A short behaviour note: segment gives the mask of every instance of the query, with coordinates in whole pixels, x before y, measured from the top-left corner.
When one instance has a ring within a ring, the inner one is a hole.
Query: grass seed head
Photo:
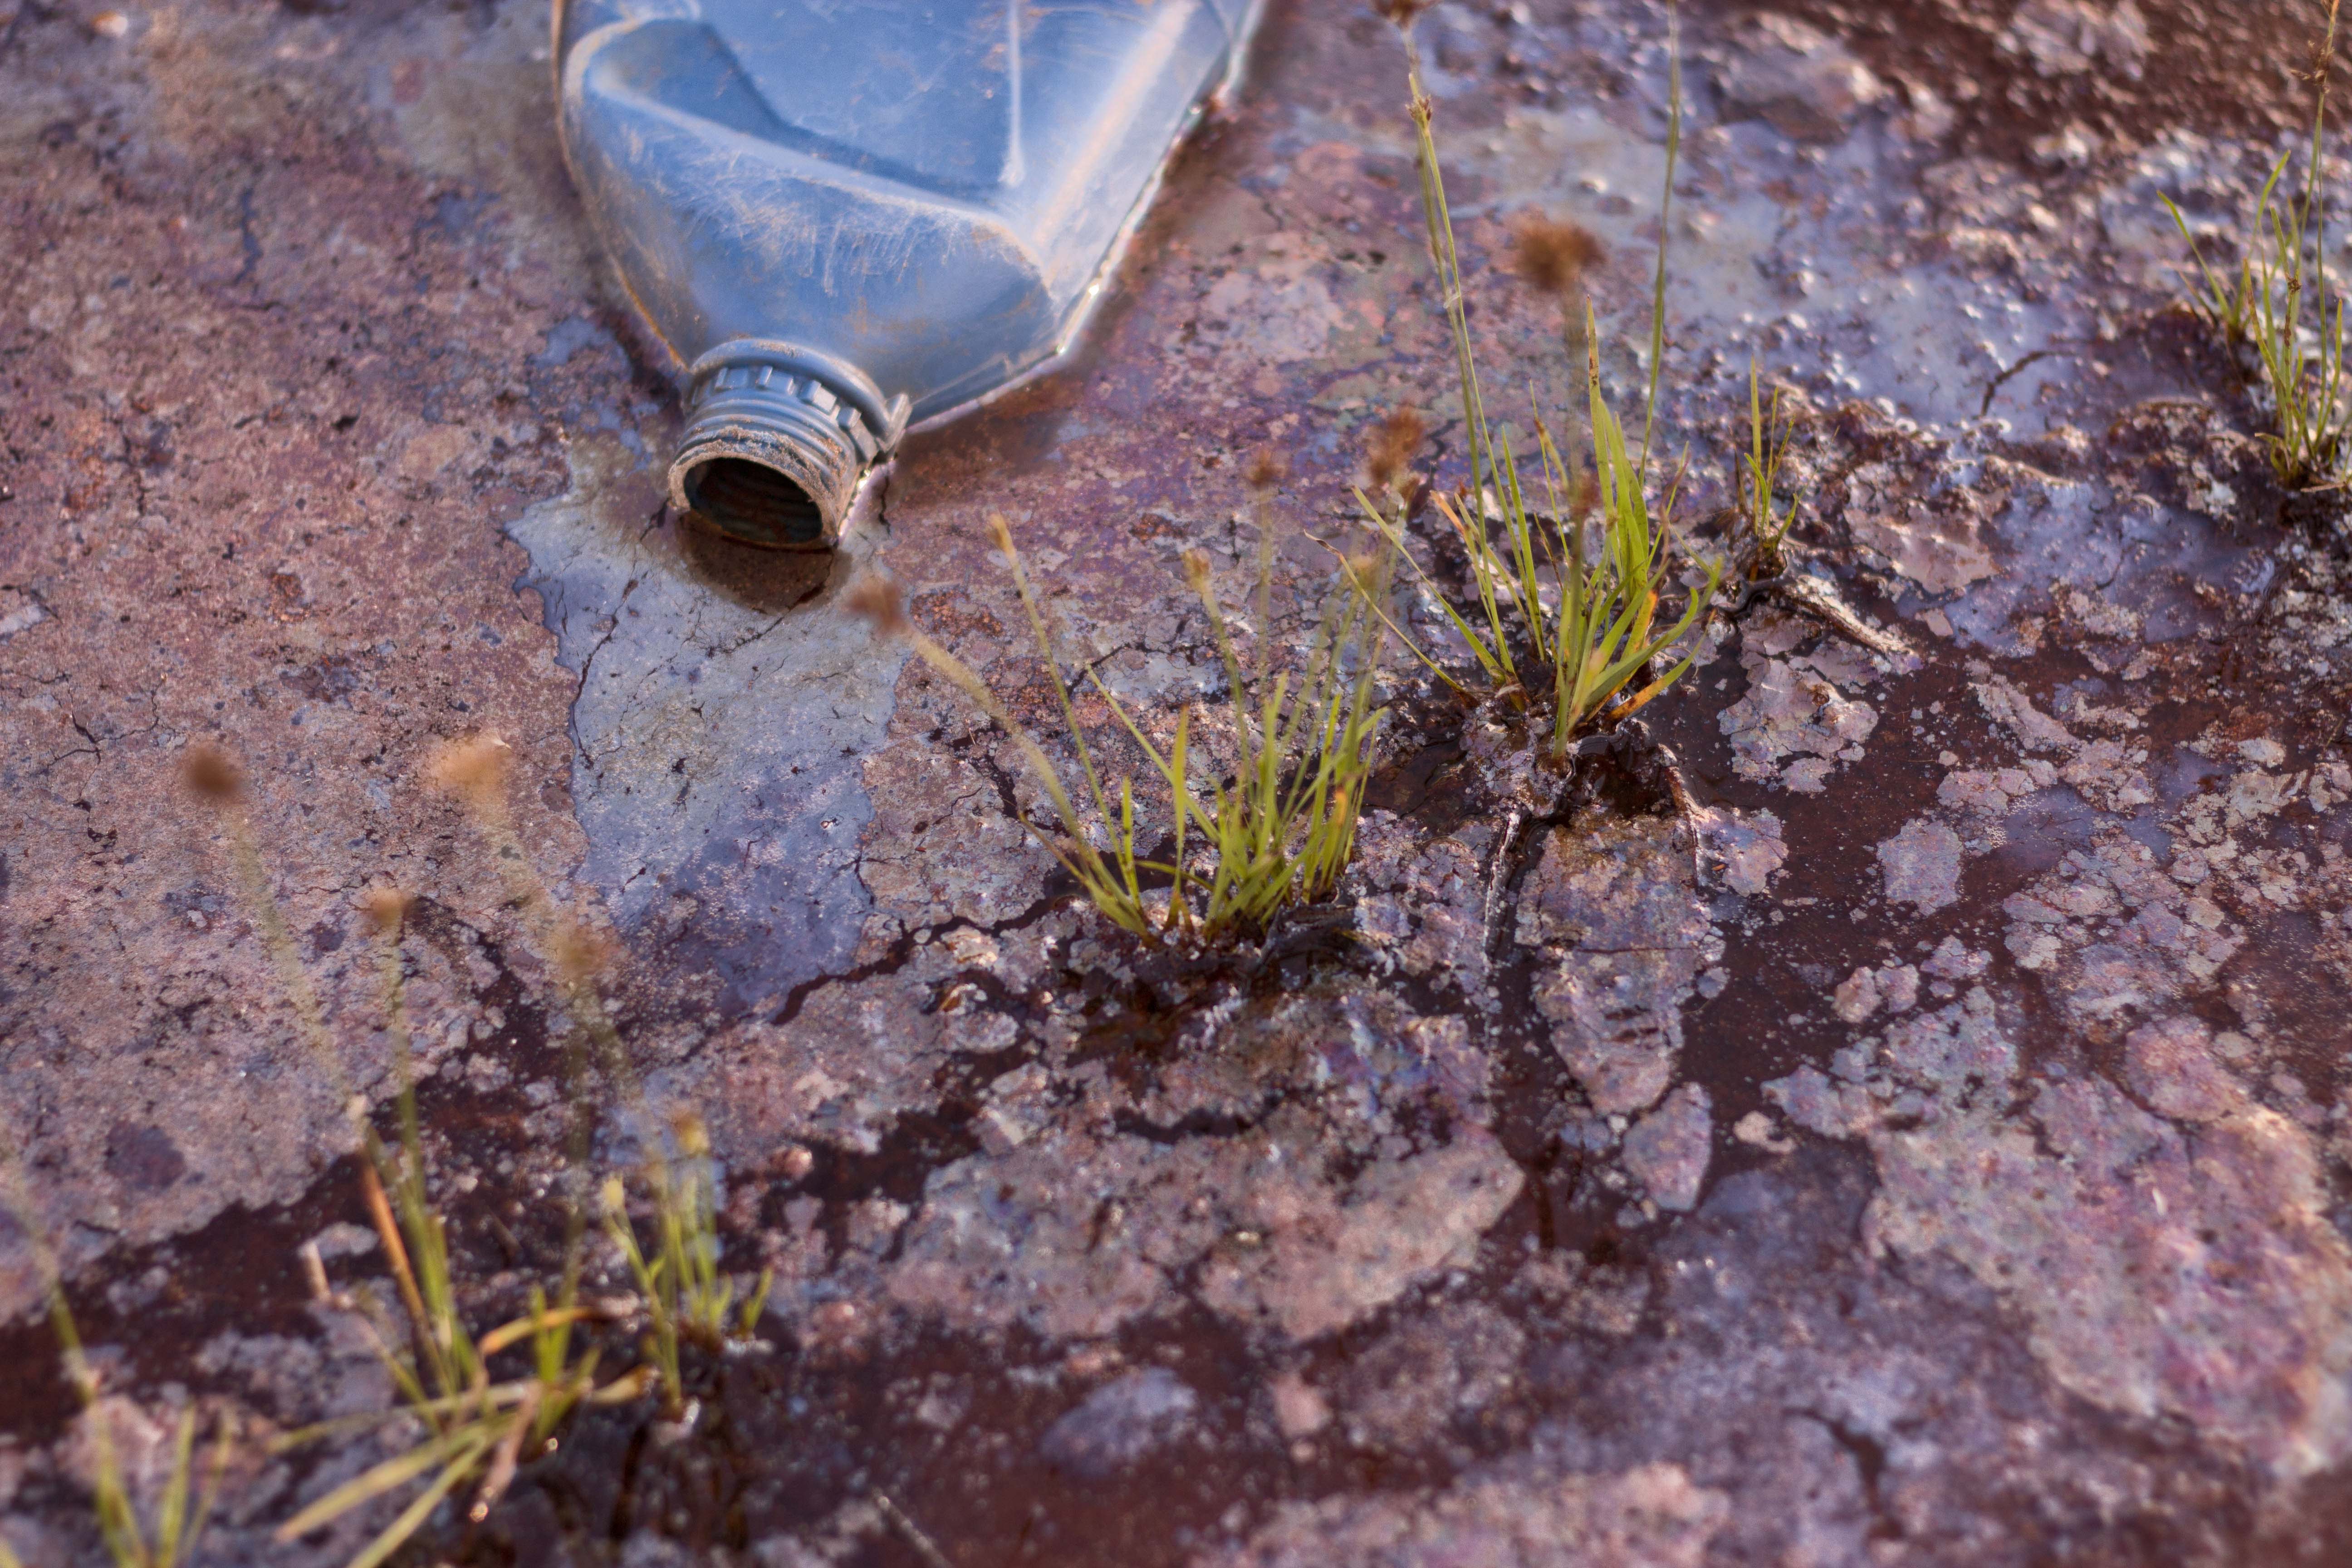
[[[381,887],[368,890],[361,900],[362,909],[373,930],[380,933],[397,931],[404,921],[413,900],[411,895],[392,887]]]
[[[568,984],[577,984],[594,978],[609,966],[614,953],[602,935],[576,918],[567,917],[557,921],[551,937],[551,958],[561,977]]]
[[[1181,564],[1187,583],[1196,594],[1204,593],[1210,581],[1211,563],[1206,552],[1197,548],[1189,548],[1182,552]]]
[[[1426,436],[1426,426],[1420,414],[1410,406],[1400,406],[1380,423],[1368,443],[1367,469],[1374,489],[1398,490],[1401,479]]]
[[[511,753],[507,742],[496,735],[485,732],[444,744],[434,754],[427,767],[426,779],[433,788],[455,796],[475,810],[493,808],[502,805]]]
[[[1262,492],[1270,490],[1276,487],[1286,476],[1285,465],[1280,456],[1271,445],[1261,445],[1252,455],[1245,474],[1246,482],[1252,489]]]
[[[910,628],[902,595],[896,583],[877,572],[864,574],[847,589],[843,601],[846,609],[869,620],[877,635],[887,637],[902,636]]]
[[[241,797],[243,784],[241,772],[224,752],[209,744],[198,743],[184,752],[181,768],[183,782],[197,797],[215,805],[227,805]]]
[[[1374,11],[1401,30],[1409,28],[1421,14],[1429,8],[1435,0],[1372,0]]]
[[[1549,219],[1538,213],[1522,217],[1513,234],[1511,259],[1514,270],[1530,286],[1549,295],[1567,297],[1579,289],[1586,274],[1606,258],[1603,244],[1588,230],[1573,223]]]

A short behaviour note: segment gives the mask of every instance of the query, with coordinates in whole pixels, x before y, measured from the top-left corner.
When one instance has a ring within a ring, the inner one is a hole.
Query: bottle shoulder
[[[1072,203],[1145,183],[1202,93],[1228,70],[1236,40],[1235,0],[1117,0],[1117,4],[1007,4],[1003,0],[569,0],[558,22],[566,97],[622,97],[827,170],[827,178],[988,210],[1020,230],[1073,218]],[[567,68],[582,51],[595,57],[592,71]]]

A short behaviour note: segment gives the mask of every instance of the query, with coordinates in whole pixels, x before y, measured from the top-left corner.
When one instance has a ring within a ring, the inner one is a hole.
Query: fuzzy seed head
[[[1252,454],[1244,477],[1251,489],[1263,492],[1274,489],[1286,476],[1285,466],[1279,454],[1269,445],[1262,445]]]
[[[474,810],[491,809],[503,805],[511,750],[501,738],[486,732],[444,744],[436,750],[427,766],[426,778],[431,787],[456,797]]]
[[[618,1216],[626,1215],[625,1187],[619,1175],[610,1175],[602,1184],[600,1196],[604,1211],[609,1215]]]
[[[1591,232],[1573,223],[1551,220],[1535,213],[1521,218],[1514,230],[1511,258],[1513,268],[1530,286],[1545,293],[1566,297],[1580,289],[1585,275],[1605,258],[1605,247]]]
[[[708,1156],[710,1151],[710,1142],[705,1124],[698,1114],[690,1110],[683,1110],[673,1118],[672,1128],[681,1153],[688,1159],[699,1160]]]
[[[551,957],[562,980],[568,984],[578,984],[593,979],[608,966],[613,953],[601,935],[576,918],[566,917],[557,921],[551,937]]]
[[[201,742],[187,749],[183,757],[181,774],[186,786],[201,799],[216,805],[226,805],[237,800],[242,793],[242,776],[238,768],[220,749]]]
[[[1420,413],[1409,406],[1402,406],[1391,413],[1374,430],[1368,443],[1367,468],[1375,489],[1394,489],[1426,436],[1426,428]]]
[[[1181,562],[1187,584],[1197,593],[1204,591],[1210,580],[1211,565],[1207,553],[1196,547],[1182,552]]]
[[[1374,11],[1401,30],[1409,28],[1421,14],[1433,4],[1434,0],[1372,0]]]
[[[892,580],[877,573],[867,573],[853,583],[843,596],[845,608],[869,621],[877,636],[895,637],[903,635],[910,628],[900,590]]]
[[[1017,559],[1017,552],[1011,535],[1009,525],[1002,514],[992,514],[988,523],[991,539],[998,550],[1009,559]]]
[[[379,933],[396,932],[404,921],[412,900],[411,895],[392,887],[380,887],[370,890],[362,896],[361,902],[362,911],[372,929]]]

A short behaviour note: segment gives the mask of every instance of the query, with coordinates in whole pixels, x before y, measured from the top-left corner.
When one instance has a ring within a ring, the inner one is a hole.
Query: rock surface
[[[1182,153],[1088,337],[1064,370],[903,447],[831,563],[741,553],[666,513],[656,477],[677,426],[671,375],[589,242],[549,125],[543,5],[20,5],[0,27],[0,1124],[104,1379],[106,1417],[151,1500],[181,1410],[234,1415],[240,1444],[207,1561],[347,1562],[369,1521],[284,1546],[274,1528],[383,1450],[271,1454],[268,1434],[384,1407],[391,1390],[353,1317],[312,1303],[296,1248],[312,1242],[338,1287],[391,1289],[345,1157],[344,1095],[387,1100],[396,1063],[362,895],[391,884],[418,899],[401,952],[432,1163],[472,1312],[502,1321],[561,1261],[568,1011],[515,869],[424,776],[438,745],[488,730],[507,742],[522,856],[602,948],[632,1071],[610,1081],[596,1162],[623,1167],[677,1105],[700,1108],[721,1170],[726,1268],[773,1279],[758,1341],[696,1363],[691,1416],[641,1404],[584,1414],[479,1526],[445,1517],[422,1551],[461,1562],[1252,1564],[2332,1563],[2352,1558],[2352,548],[2334,503],[2279,491],[2228,357],[2177,307],[2171,196],[2200,233],[2231,234],[2303,117],[2307,5],[2154,0],[1683,6],[1688,114],[1675,195],[1660,440],[1685,469],[1680,536],[1718,550],[1754,361],[1788,411],[1799,580],[1708,618],[1689,676],[1642,712],[1649,739],[1553,772],[1502,700],[1470,707],[1400,659],[1357,859],[1333,901],[1222,960],[1138,944],[1088,911],[1025,826],[1051,811],[1007,737],[843,603],[869,567],[1071,767],[1058,702],[987,525],[1010,521],[1061,643],[1163,745],[1188,704],[1205,754],[1231,758],[1222,660],[1181,561],[1202,550],[1247,658],[1302,658],[1332,585],[1370,426],[1402,404],[1428,416],[1419,470],[1460,482],[1459,400],[1425,263],[1394,32],[1321,0],[1273,8],[1247,84]],[[1517,426],[1580,377],[1549,300],[1510,276],[1512,226],[1537,210],[1588,228],[1607,383],[1638,398],[1666,122],[1666,16],[1636,0],[1433,8],[1418,20],[1493,407]],[[0,1534],[33,1564],[100,1561],[87,1500],[94,1448],[41,1321],[35,1247],[13,1208],[0,1221]],[[242,761],[249,823],[336,1048],[322,1065],[283,993],[220,816],[174,782],[196,742]],[[1262,442],[1283,452],[1270,612],[1253,603],[1261,525],[1243,474]],[[1147,770],[1100,693],[1081,689],[1076,719],[1111,774]],[[1460,570],[1424,511],[1414,548],[1440,584]],[[1448,635],[1425,595],[1399,612],[1434,647]]]

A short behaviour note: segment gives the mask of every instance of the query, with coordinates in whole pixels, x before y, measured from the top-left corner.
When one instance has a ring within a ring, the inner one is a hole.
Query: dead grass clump
[[[1426,425],[1419,412],[1409,406],[1401,406],[1387,416],[1375,428],[1367,447],[1367,472],[1371,489],[1402,494],[1400,481],[1410,472],[1410,466],[1426,438]]]
[[[1538,213],[1523,216],[1513,229],[1512,263],[1520,277],[1539,292],[1563,299],[1580,299],[1586,274],[1605,260],[1606,247],[1588,230],[1574,223],[1550,219]]]
[[[1582,226],[1533,213],[1524,216],[1514,227],[1509,259],[1513,269],[1530,289],[1555,300],[1560,317],[1563,341],[1572,361],[1584,357],[1584,323],[1591,304],[1586,279],[1606,258],[1606,247]]]

